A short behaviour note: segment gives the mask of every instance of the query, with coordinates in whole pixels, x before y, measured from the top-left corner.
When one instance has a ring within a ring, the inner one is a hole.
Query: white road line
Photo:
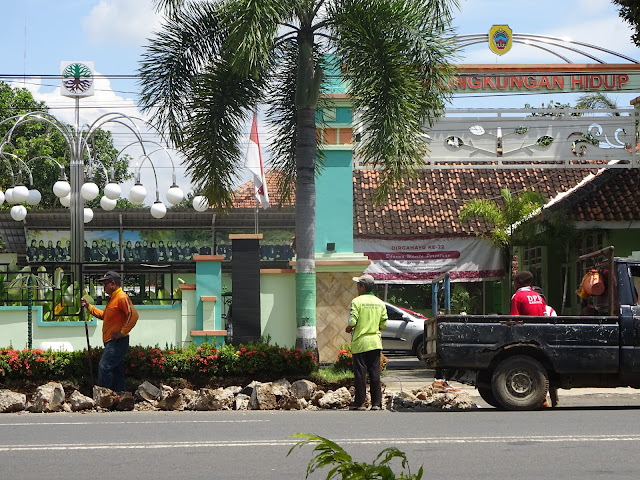
[[[521,443],[560,443],[575,442],[573,443],[624,441],[640,441],[640,435],[589,435],[587,436],[523,436],[493,437],[442,437],[420,438],[385,438],[363,439],[339,439],[334,441],[340,444],[376,445],[439,444],[482,444],[491,443],[495,444],[516,442]],[[259,441],[198,441],[176,442],[136,443],[104,443],[92,444],[80,443],[76,444],[40,445],[17,445],[0,447],[0,452],[31,451],[35,452],[69,450],[69,451],[88,450],[141,449],[200,448],[239,447],[271,447],[292,446],[298,442],[294,439],[271,439]]]
[[[4,423],[0,423],[0,427],[27,426],[45,427],[46,426],[58,426],[62,425],[66,426],[81,425],[113,425],[124,424],[128,425],[137,424],[166,424],[199,423],[261,423],[270,422],[270,420],[173,420],[168,420],[164,421],[112,421],[90,422],[42,422]]]

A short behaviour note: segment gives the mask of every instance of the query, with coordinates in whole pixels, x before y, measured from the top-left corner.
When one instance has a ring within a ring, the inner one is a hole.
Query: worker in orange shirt
[[[130,299],[121,287],[122,282],[119,274],[114,271],[109,271],[97,281],[102,282],[105,292],[110,298],[104,310],[99,309],[92,305],[85,299],[81,300],[83,307],[89,309],[90,314],[99,319],[103,320],[103,326],[102,330],[104,346],[104,351],[98,366],[98,386],[105,387],[117,392],[126,391],[124,359],[129,347],[129,333],[136,323],[139,316]]]

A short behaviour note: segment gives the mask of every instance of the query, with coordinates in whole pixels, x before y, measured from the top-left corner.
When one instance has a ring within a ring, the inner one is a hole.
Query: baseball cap
[[[542,288],[538,286],[533,286],[532,289],[534,292],[541,296],[544,296]]]
[[[375,284],[374,278],[370,275],[369,274],[365,274],[359,277],[352,277],[352,280],[358,283],[370,288],[374,286]]]
[[[108,271],[104,276],[98,279],[99,282],[107,282],[114,281],[120,285],[121,279],[120,275],[117,272],[113,271]]]

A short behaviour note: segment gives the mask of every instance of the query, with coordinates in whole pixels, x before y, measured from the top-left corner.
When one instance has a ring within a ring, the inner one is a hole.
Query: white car
[[[387,326],[381,333],[382,337],[383,350],[388,351],[402,351],[409,352],[417,356],[419,360],[424,361],[424,322],[428,318],[418,313],[401,307],[399,307],[386,303],[388,317]]]

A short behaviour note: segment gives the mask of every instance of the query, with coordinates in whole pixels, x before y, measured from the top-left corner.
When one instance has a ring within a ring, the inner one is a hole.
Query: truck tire
[[[498,408],[502,408],[500,404],[496,400],[491,387],[491,377],[490,372],[484,370],[478,372],[477,379],[476,387],[482,399],[488,404],[493,407]]]
[[[507,358],[498,365],[492,377],[492,392],[495,399],[503,408],[510,410],[530,410],[540,408],[546,397],[549,385],[548,375],[545,368],[536,360],[528,356],[519,355]]]
[[[413,351],[413,352],[417,357],[420,362],[424,362],[425,360],[425,347],[422,335],[414,342]]]
[[[503,408],[497,401],[495,397],[491,388],[485,387],[477,387],[478,392],[481,398],[488,404],[493,407],[498,408]]]

